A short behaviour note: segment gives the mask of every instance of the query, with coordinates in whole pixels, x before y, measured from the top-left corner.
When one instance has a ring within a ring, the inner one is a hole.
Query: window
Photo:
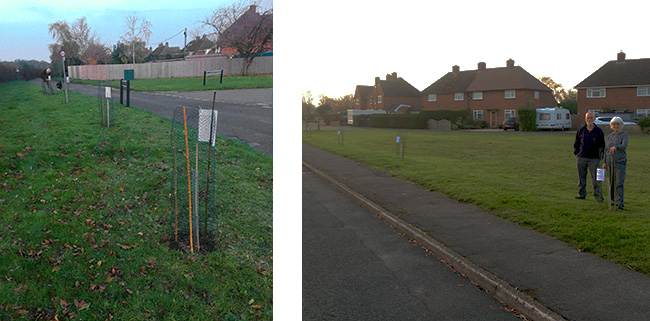
[[[360,100],[358,97],[356,100],[356,105],[359,105],[360,104]]]
[[[587,91],[587,98],[602,98],[606,97],[606,92],[605,88],[588,88]]]
[[[464,100],[464,93],[460,92],[462,93],[455,93],[455,99],[456,101],[460,101]]]
[[[428,97],[428,101],[437,101],[437,95],[435,94],[429,94]]]
[[[535,91],[534,94],[534,99],[538,100],[539,98],[539,91]]]
[[[650,116],[650,109],[637,109],[636,114],[638,116],[641,118]]]
[[[592,112],[594,115],[594,117],[598,117],[601,112],[600,110],[588,110],[588,112]]]
[[[516,97],[516,91],[514,90],[506,90],[505,93],[505,99],[515,99]]]
[[[474,110],[473,113],[473,119],[476,120],[483,120],[483,111],[481,110]]]
[[[505,110],[505,119],[514,118],[516,117],[515,110]]]
[[[539,120],[550,120],[550,114],[546,113],[543,113],[539,114]]]
[[[568,113],[566,114],[564,115],[566,115],[566,119],[569,120],[570,118],[570,114]]]
[[[382,103],[382,97],[383,96],[379,95],[377,97],[377,102],[378,104]]]
[[[372,105],[373,104],[373,100],[371,97],[369,100],[369,105]]]
[[[482,92],[474,92],[473,95],[473,99],[476,100],[482,100],[483,97]]]
[[[640,86],[638,87],[637,88],[637,96],[650,96],[650,86]]]

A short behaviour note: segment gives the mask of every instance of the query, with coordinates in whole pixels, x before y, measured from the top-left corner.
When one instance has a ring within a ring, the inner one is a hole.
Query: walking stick
[[[615,165],[613,157],[612,157],[611,164],[612,169],[611,172],[612,177],[611,182],[613,191],[613,195],[614,201],[616,198],[616,184],[614,180],[615,178],[614,172],[615,170]],[[617,207],[615,203],[615,207],[614,210],[617,210],[618,206]],[[613,156],[613,154],[611,155]]]
[[[609,167],[608,165],[607,168],[608,173],[606,173],[606,177],[607,193],[607,198],[608,210],[609,210],[613,209],[611,207],[611,183],[611,163]]]
[[[184,127],[184,131],[186,150],[187,172],[188,185],[189,211],[189,233],[190,245],[191,253],[193,253],[193,241],[192,220],[192,204],[191,181],[190,166],[189,151],[188,138],[187,133],[187,129],[186,110],[184,105],[183,107]]]

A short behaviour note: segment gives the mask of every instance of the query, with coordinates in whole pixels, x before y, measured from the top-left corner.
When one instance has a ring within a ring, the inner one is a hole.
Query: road
[[[272,155],[273,149],[273,88],[264,88],[262,89],[249,89],[217,91],[216,108],[219,116],[217,132],[220,135],[238,139],[247,143],[255,149],[265,154]],[[174,108],[178,106],[197,107],[208,109],[212,108],[213,91],[183,92],[141,92],[131,91],[130,100],[130,105],[141,109],[150,111],[167,118],[172,118]],[[91,96],[98,97],[98,86],[70,84],[70,90]],[[112,93],[113,100],[119,102],[120,94],[119,89],[113,88]],[[124,105],[127,100],[124,96]]]
[[[404,237],[364,208],[353,202],[315,176],[303,166],[302,183],[302,201],[303,207],[302,222],[303,248],[302,265],[302,314],[303,320],[518,320],[518,316],[486,292],[475,286],[471,282],[416,244]]]

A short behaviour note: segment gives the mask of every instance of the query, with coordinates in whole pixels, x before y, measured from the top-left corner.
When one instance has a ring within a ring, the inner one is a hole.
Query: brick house
[[[624,51],[617,54],[617,60],[613,60],[606,63],[592,74],[574,87],[578,92],[577,99],[578,122],[580,127],[585,124],[584,115],[589,111],[593,111],[596,115],[600,113],[635,113],[639,118],[650,116],[650,59],[627,59]]]
[[[552,90],[521,67],[514,65],[514,60],[510,59],[506,63],[506,67],[486,68],[485,62],[479,62],[476,70],[460,71],[460,66],[453,66],[451,71],[422,91],[422,110],[467,110],[471,115],[473,119],[487,121],[490,128],[495,128],[506,119],[512,117],[518,117],[517,110],[520,106],[530,101],[534,104],[535,108],[557,107],[557,102],[554,97]]]
[[[258,14],[256,5],[250,5],[249,10],[244,13],[221,34],[216,44],[220,53],[228,54],[232,57],[233,56],[241,55],[238,49],[229,45],[233,39],[245,39],[254,40],[245,42],[241,41],[234,41],[234,43],[244,44],[251,53],[273,52],[273,38],[272,34],[273,24],[273,14],[268,12]]]
[[[397,73],[386,74],[386,80],[381,80],[380,77],[375,77],[375,86],[367,86],[357,85],[355,92],[355,109],[365,109],[384,110],[390,113],[407,113],[421,110],[421,92],[401,77],[397,77]]]

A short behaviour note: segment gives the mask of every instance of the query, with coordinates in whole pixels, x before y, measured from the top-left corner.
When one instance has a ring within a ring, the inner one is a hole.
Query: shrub
[[[647,133],[650,126],[650,117],[644,117],[637,122],[637,124],[641,129],[644,133]]]
[[[422,129],[426,128],[428,119],[425,119],[418,114],[374,114],[370,116],[370,127],[377,128],[392,128],[415,129]]]
[[[519,118],[519,125],[521,131],[536,131],[536,126],[535,122],[536,118],[536,110],[532,101],[528,99],[528,101],[519,106],[517,110]]]

